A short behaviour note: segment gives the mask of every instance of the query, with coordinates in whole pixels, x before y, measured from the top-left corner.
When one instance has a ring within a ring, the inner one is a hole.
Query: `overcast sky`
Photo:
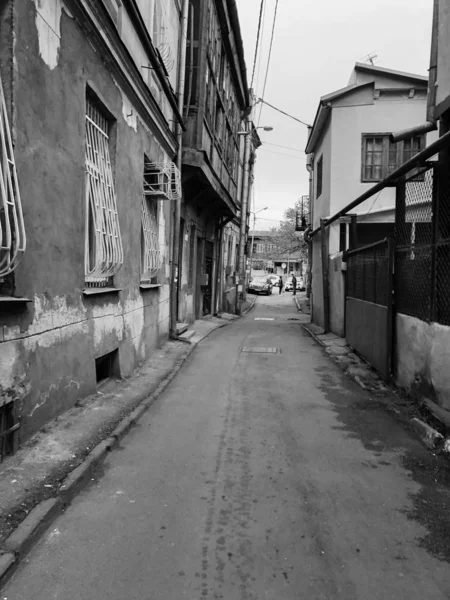
[[[371,3],[363,0],[316,0],[307,2],[300,0],[279,0],[272,54],[264,98],[271,104],[309,123],[313,122],[320,97],[347,85],[354,63],[374,51],[378,56],[374,62],[378,66],[427,75],[431,37],[432,0],[377,0]],[[256,229],[268,229],[276,224],[287,208],[294,205],[296,199],[308,193],[308,175],[305,166],[306,127],[264,106],[259,124],[274,126],[273,132],[259,132],[264,144],[258,151],[254,192],[256,211],[267,206],[267,210],[257,216]],[[249,84],[251,79],[259,13],[260,0],[237,0],[246,59]],[[266,0],[262,53],[256,69],[255,83],[256,97],[262,95],[275,4],[276,0]],[[253,115],[258,125],[260,104]],[[278,146],[301,149],[301,151],[289,150]]]

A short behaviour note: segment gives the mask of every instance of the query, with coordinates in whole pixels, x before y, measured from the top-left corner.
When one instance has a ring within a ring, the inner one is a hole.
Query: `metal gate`
[[[346,304],[346,338],[348,343],[371,364],[377,369],[384,379],[390,379],[392,367],[393,294],[394,243],[391,238],[387,238],[381,241],[347,252]]]

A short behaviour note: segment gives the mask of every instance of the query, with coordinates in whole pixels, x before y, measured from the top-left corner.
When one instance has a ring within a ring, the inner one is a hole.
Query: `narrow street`
[[[417,440],[342,372],[303,329],[292,295],[259,297],[254,310],[201,342],[168,388],[123,441],[120,449],[112,452],[98,476],[53,525],[2,590],[2,600],[155,600],[214,600],[381,600],[394,599],[447,600],[450,596],[450,548],[449,473],[445,463],[424,449]],[[267,352],[244,351],[254,348],[279,349]]]

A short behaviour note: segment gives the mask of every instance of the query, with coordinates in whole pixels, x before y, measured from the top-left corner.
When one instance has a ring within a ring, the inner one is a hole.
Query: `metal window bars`
[[[142,215],[141,219],[142,225],[141,248],[141,283],[150,283],[152,279],[157,275],[161,267],[161,256],[159,242],[158,220],[157,215],[158,205],[156,201],[143,195],[142,200]]]
[[[161,2],[157,0],[154,5],[153,42],[159,53],[162,62],[167,72],[170,73],[173,69],[175,65],[175,60],[171,44],[168,33],[169,30],[166,24],[166,10],[163,11]]]
[[[85,282],[88,287],[103,287],[108,285],[110,278],[116,274],[123,263],[123,249],[120,231],[109,149],[108,121],[91,101],[87,99],[86,120],[86,213],[85,246]]]
[[[2,83],[0,78],[0,142],[1,146],[0,169],[0,279],[15,270],[26,248],[26,236],[17,175],[6,106]]]
[[[181,198],[181,182],[180,171],[173,162],[154,162],[146,160],[144,166],[144,188],[143,192],[144,196],[151,196],[160,200],[176,200]]]

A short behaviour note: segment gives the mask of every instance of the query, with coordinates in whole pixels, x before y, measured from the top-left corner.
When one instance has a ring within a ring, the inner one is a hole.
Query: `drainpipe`
[[[307,155],[306,167],[309,174],[309,212],[310,214],[309,225],[304,233],[304,239],[308,244],[308,264],[307,271],[308,275],[307,280],[306,294],[307,298],[311,298],[312,286],[312,278],[313,256],[313,250],[312,239],[309,234],[312,230],[314,213],[313,211],[314,207],[314,181],[313,164],[314,154],[312,153]]]
[[[239,282],[243,287],[245,284],[245,255],[244,251],[245,247],[247,215],[248,205],[250,173],[250,167],[251,133],[245,134],[244,159],[244,164],[243,183],[241,199],[241,216],[240,229],[239,252]],[[241,314],[241,302],[236,299],[236,313]]]
[[[391,142],[396,142],[433,131],[437,129],[436,119],[434,114],[435,110],[436,98],[437,74],[438,46],[439,10],[439,0],[434,0],[433,5],[433,12],[432,31],[428,87],[427,106],[426,116],[427,122],[418,126],[405,130],[393,133],[389,136]]]
[[[178,281],[179,267],[180,228],[181,206],[181,197],[175,201],[174,214],[173,243],[170,296],[170,335],[173,339],[177,337],[177,315],[178,311],[177,292],[182,281]],[[188,22],[189,0],[183,0],[181,20],[180,45],[179,53],[178,94],[178,111],[181,115],[183,111],[186,65],[186,55]],[[182,144],[183,130],[179,123],[176,125],[178,146],[177,165],[181,177],[182,165]]]

